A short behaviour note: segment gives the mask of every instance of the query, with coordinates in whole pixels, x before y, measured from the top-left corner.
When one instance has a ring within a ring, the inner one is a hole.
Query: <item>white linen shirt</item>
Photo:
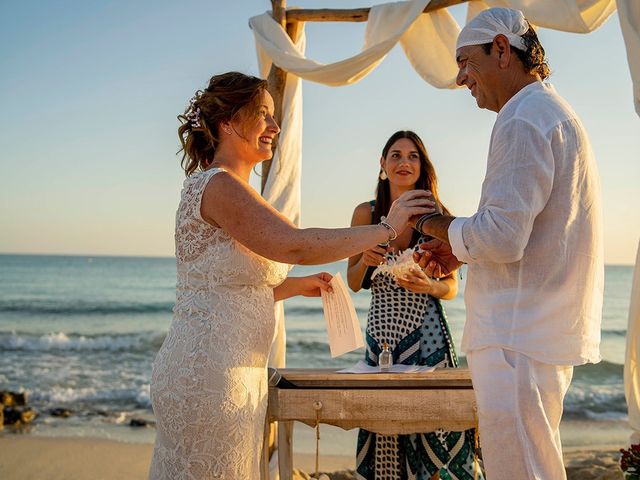
[[[542,362],[560,365],[577,365],[600,360],[599,349],[604,277],[600,188],[596,164],[586,133],[578,117],[551,85],[535,82],[522,89],[505,104],[498,114],[491,138],[486,172],[478,212],[469,218],[458,217],[450,225],[448,232],[453,252],[458,259],[469,264],[465,294],[467,314],[461,348],[467,352],[491,346],[514,350]]]

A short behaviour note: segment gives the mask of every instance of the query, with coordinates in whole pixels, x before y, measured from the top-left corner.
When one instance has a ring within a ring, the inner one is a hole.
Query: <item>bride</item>
[[[176,217],[177,294],[172,324],[154,362],[151,384],[151,400],[157,420],[157,434],[149,479],[258,479],[267,399],[267,360],[274,334],[274,302],[297,295],[319,296],[321,289],[330,290],[328,272],[297,278],[287,276],[288,264],[322,264],[345,258],[396,238],[407,226],[410,217],[432,212],[434,205],[428,198],[429,192],[415,190],[405,193],[393,204],[385,221],[375,225],[336,229],[298,228],[268,204],[249,186],[251,168],[272,156],[272,143],[280,130],[274,119],[274,105],[264,80],[234,72],[213,76],[207,88],[192,98],[178,131],[184,152],[182,163],[186,176]]]

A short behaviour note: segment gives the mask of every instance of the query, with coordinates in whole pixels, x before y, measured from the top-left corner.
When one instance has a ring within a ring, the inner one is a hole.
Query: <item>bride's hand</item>
[[[390,210],[386,217],[386,222],[394,228],[398,234],[405,230],[409,223],[409,220],[436,211],[436,204],[432,197],[432,192],[424,190],[412,190],[404,193],[392,203]]]
[[[369,266],[377,266],[386,263],[385,255],[389,249],[379,246],[374,247],[374,248],[367,250],[362,253],[362,261],[364,265]]]
[[[296,285],[298,292],[298,294],[306,297],[317,297],[321,296],[321,291],[323,290],[329,292],[329,293],[333,291],[329,283],[333,279],[332,275],[326,272],[321,272],[316,274],[303,277],[295,277]]]

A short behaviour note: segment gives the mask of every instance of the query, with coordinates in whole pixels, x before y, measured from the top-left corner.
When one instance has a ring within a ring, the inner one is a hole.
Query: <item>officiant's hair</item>
[[[538,74],[542,80],[547,79],[551,72],[547,61],[545,58],[545,50],[540,42],[536,32],[532,25],[527,21],[529,28],[521,37],[526,48],[526,52],[515,47],[511,47],[511,52],[515,54],[523,64],[526,72],[532,75]],[[487,55],[491,52],[492,43],[482,44],[482,47]]]
[[[219,142],[218,124],[233,120],[242,114],[247,114],[247,120],[251,120],[253,114],[258,119],[258,108],[257,101],[261,92],[267,89],[267,81],[263,79],[237,72],[229,72],[217,75],[211,78],[206,89],[197,91],[190,101],[189,105],[178,118],[181,124],[177,131],[181,144],[181,148],[178,153],[183,152],[181,164],[187,176],[195,172],[204,170],[212,161]],[[244,108],[256,106],[255,112],[250,108]]]
[[[434,166],[431,162],[426,149],[422,140],[415,132],[407,130],[401,130],[394,133],[387,141],[382,150],[382,157],[386,158],[393,144],[400,139],[406,138],[410,140],[415,146],[419,155],[420,161],[420,174],[415,186],[416,189],[431,190],[435,199],[442,207],[444,213],[448,215],[451,214],[442,203],[439,198],[437,186],[437,177]],[[391,205],[390,185],[389,178],[379,175],[375,194],[376,198],[372,219],[372,224],[376,224],[380,221],[381,217],[387,215]],[[419,238],[419,233],[413,232],[416,234],[412,240],[412,244]]]

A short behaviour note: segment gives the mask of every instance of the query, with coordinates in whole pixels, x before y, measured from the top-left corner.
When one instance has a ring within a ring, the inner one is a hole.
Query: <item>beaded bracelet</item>
[[[378,244],[379,246],[384,247],[388,247],[391,241],[395,240],[398,236],[397,232],[394,228],[393,226],[386,222],[386,217],[382,216],[380,220],[379,225],[381,225],[386,228],[389,234],[388,240],[384,243]]]
[[[442,213],[438,212],[432,212],[434,213],[426,214],[424,215],[419,218],[415,225],[414,229],[420,233],[421,235],[425,233],[422,230],[423,224],[428,220],[437,216],[442,216]]]

